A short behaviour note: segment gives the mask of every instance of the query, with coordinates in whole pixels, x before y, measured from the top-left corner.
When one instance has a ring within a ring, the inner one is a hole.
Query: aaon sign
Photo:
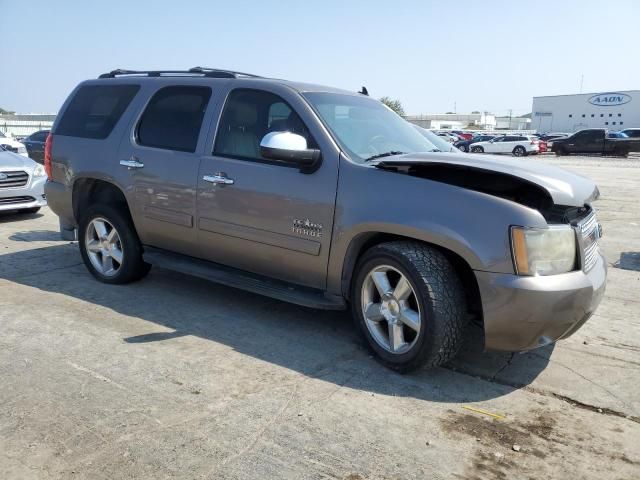
[[[606,93],[602,93],[591,96],[588,101],[591,104],[597,106],[613,106],[620,105],[628,103],[632,100],[631,96],[623,93],[610,92]]]

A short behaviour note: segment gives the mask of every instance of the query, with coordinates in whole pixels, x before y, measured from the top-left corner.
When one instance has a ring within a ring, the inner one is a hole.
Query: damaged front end
[[[471,162],[466,159],[451,156],[444,161],[440,156],[432,159],[426,153],[412,156],[404,156],[377,162],[374,167],[386,170],[439,182],[483,193],[511,201],[539,211],[549,224],[572,224],[585,217],[590,209],[588,205],[599,197],[599,191],[591,180],[569,172],[542,164],[520,161],[516,164],[506,164],[503,160],[479,161]]]
[[[480,295],[486,349],[523,351],[543,346],[573,334],[594,312],[604,293],[606,278],[606,265],[598,247],[598,241],[602,232],[591,203],[599,197],[599,191],[591,180],[564,170],[539,163],[462,155],[417,154],[385,159],[374,164],[376,168],[474,191],[509,201],[537,211],[544,219],[547,225],[530,225],[507,222],[513,266],[513,273],[500,272],[482,268],[474,271]]]

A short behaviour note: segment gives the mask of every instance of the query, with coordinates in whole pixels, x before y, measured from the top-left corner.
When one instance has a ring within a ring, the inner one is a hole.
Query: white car
[[[13,152],[23,156],[28,157],[28,153],[26,148],[24,144],[15,140],[1,132],[0,133],[0,145],[7,151]]]
[[[436,135],[451,143],[455,143],[454,142],[459,140],[459,138],[446,132],[434,132]]]
[[[508,153],[518,157],[539,153],[539,140],[533,136],[519,135],[504,135],[488,141],[473,143],[468,147],[471,153]]]
[[[0,150],[0,212],[11,211],[18,211],[22,213],[34,213],[47,204],[44,188],[47,178],[44,167],[29,158],[4,150]]]

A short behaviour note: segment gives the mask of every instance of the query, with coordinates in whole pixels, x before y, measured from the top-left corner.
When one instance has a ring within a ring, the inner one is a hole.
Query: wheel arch
[[[72,195],[72,206],[74,218],[77,225],[82,215],[82,211],[93,204],[100,203],[106,203],[112,205],[116,205],[126,209],[130,216],[129,204],[123,190],[112,182],[104,179],[89,177],[83,177],[75,180],[73,184]]]
[[[459,254],[445,246],[407,236],[383,232],[364,232],[353,238],[348,247],[343,264],[342,273],[342,295],[350,301],[352,283],[358,261],[366,251],[380,244],[395,241],[411,241],[435,248],[439,251],[451,262],[463,285],[469,311],[480,323],[483,323],[481,297],[476,277],[468,261]]]

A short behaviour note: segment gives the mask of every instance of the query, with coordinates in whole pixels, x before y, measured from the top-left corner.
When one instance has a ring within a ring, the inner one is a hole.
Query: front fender
[[[330,293],[341,294],[344,290],[343,279],[349,277],[363,246],[367,246],[367,240],[376,235],[393,236],[429,243],[451,251],[461,257],[474,270],[502,273],[514,273],[509,236],[509,225],[525,225],[533,227],[545,227],[546,222],[542,215],[535,210],[505,199],[439,182],[343,161],[341,165],[336,206],[336,214],[328,269],[327,284]]]

